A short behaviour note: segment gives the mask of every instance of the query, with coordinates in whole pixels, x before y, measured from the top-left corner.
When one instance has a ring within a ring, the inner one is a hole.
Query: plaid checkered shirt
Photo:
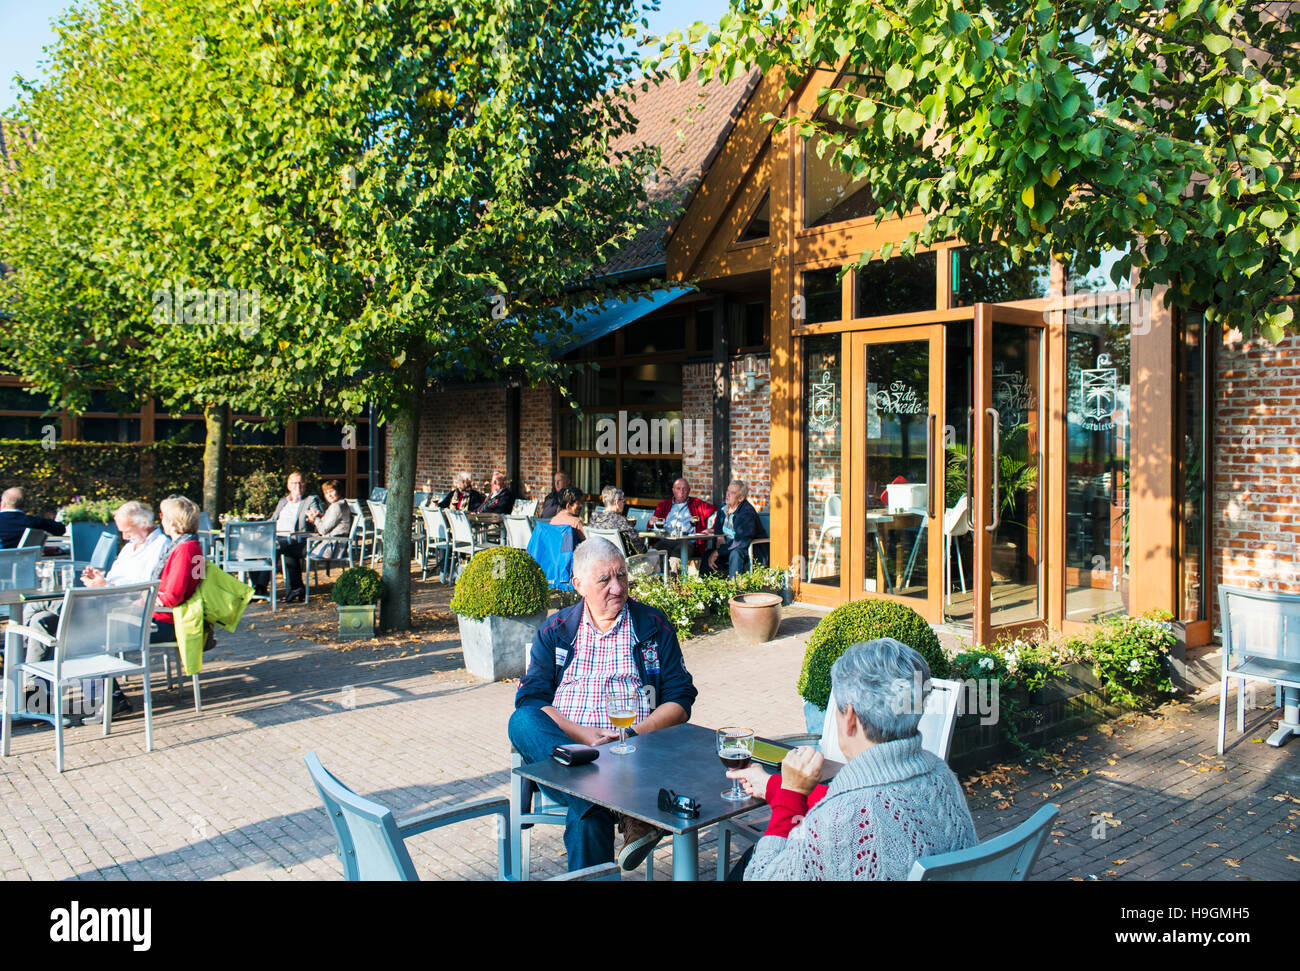
[[[649,702],[640,691],[641,679],[632,655],[634,637],[627,605],[608,631],[602,632],[595,626],[588,607],[584,606],[583,619],[578,629],[573,649],[575,656],[564,672],[552,704],[558,712],[571,721],[587,727],[614,730],[606,709],[605,694],[607,686],[618,685],[636,692],[636,724],[649,716],[651,710]]]

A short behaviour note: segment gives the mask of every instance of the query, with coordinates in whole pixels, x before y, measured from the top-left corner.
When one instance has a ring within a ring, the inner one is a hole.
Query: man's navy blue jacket
[[[652,706],[656,708],[668,702],[678,703],[689,716],[698,691],[684,665],[677,635],[660,610],[630,599],[627,605],[633,632],[633,657],[643,685],[653,688]],[[564,671],[573,660],[576,636],[584,615],[585,601],[559,611],[542,626],[531,642],[527,672],[521,680],[516,697],[516,708],[529,707],[539,708],[552,705]]]

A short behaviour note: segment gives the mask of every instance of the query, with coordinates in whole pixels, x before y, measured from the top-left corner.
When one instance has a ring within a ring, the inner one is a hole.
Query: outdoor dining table
[[[711,532],[693,533],[680,536],[670,536],[662,531],[647,530],[638,532],[638,537],[662,540],[681,540],[681,557],[682,569],[685,570],[689,560],[689,544],[699,540],[719,538],[717,534]],[[670,556],[663,556],[664,564],[664,578],[668,579],[670,574],[669,567]]]
[[[673,835],[673,879],[681,882],[698,880],[698,840],[701,829],[765,806],[765,801],[753,798],[737,801],[722,799],[722,792],[731,785],[716,751],[716,731],[697,725],[685,723],[629,739],[637,750],[626,755],[616,755],[603,746],[597,760],[583,766],[565,766],[549,758],[513,769],[521,776],[539,784],[642,821]],[[690,818],[661,811],[657,806],[660,787],[693,798],[701,805],[698,817]],[[826,761],[823,768],[822,781],[828,781],[842,767],[840,763]]]
[[[502,515],[498,513],[465,513],[472,529],[479,533],[485,544],[489,542],[489,535],[495,530],[499,542],[499,533],[502,523]]]

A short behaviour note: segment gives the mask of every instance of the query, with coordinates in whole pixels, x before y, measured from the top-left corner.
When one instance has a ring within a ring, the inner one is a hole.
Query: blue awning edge
[[[558,356],[606,336],[686,294],[693,291],[687,287],[667,287],[629,299],[611,299],[595,303],[575,312],[573,331],[568,343],[555,351]]]

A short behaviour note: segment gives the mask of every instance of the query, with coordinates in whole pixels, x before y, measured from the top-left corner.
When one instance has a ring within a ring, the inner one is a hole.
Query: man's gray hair
[[[623,490],[615,486],[611,485],[603,488],[601,494],[601,500],[603,505],[608,508],[617,507],[622,501],[624,497]]]
[[[135,524],[141,529],[146,529],[152,526],[154,522],[154,516],[152,508],[146,504],[139,501],[132,500],[125,503],[116,510],[116,514],[124,517]]]
[[[21,508],[24,500],[24,495],[23,490],[19,487],[10,487],[0,494],[0,508],[15,509]]]
[[[585,577],[587,572],[592,566],[617,560],[625,564],[626,558],[622,550],[603,537],[592,537],[579,544],[573,553],[572,568],[572,575]]]
[[[930,686],[931,672],[925,659],[914,649],[895,639],[886,637],[859,643],[849,648],[831,667],[832,691],[837,708],[843,713],[851,705],[870,742],[882,742],[916,736]]]
[[[745,500],[748,496],[748,488],[746,484],[743,480],[733,479],[730,484],[738,487],[740,492],[740,497]]]

